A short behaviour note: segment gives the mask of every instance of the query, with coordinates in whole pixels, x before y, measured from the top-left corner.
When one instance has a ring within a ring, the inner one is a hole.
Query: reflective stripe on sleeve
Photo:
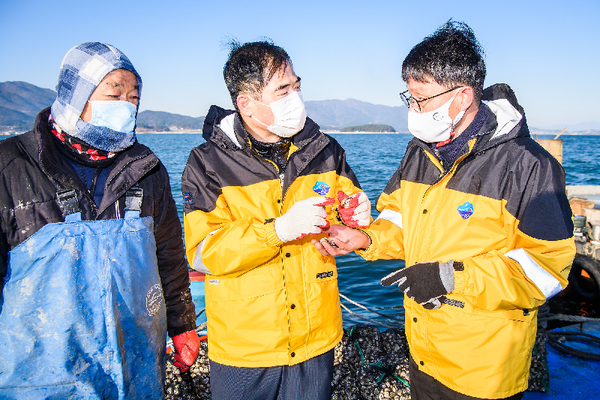
[[[403,228],[402,219],[402,214],[399,213],[391,210],[384,209],[379,215],[376,219],[384,219],[389,221],[396,225],[400,228],[402,229]]]
[[[560,292],[562,289],[560,282],[552,275],[535,261],[524,249],[520,248],[509,251],[506,256],[512,259],[520,264],[527,277],[532,280],[545,296],[548,299]]]
[[[216,233],[220,228],[216,230],[209,233],[206,238],[199,243],[195,254],[193,263],[192,264],[192,268],[197,271],[205,274],[212,275],[212,274],[207,267],[203,262],[201,258],[202,251],[207,237]]]

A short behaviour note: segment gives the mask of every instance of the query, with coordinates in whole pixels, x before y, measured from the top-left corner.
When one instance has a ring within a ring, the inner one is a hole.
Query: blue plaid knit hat
[[[139,87],[139,94],[141,98],[142,80],[130,61],[123,53],[111,45],[99,42],[85,42],[74,47],[64,57],[59,74],[57,89],[57,97],[51,108],[51,112],[55,122],[64,131],[69,134],[75,133],[77,122],[89,98],[104,77],[109,73],[117,69],[125,69],[133,72],[136,76]]]

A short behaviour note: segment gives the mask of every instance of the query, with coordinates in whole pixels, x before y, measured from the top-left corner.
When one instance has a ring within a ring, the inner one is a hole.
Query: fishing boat
[[[573,290],[580,298],[591,301],[600,299],[600,186],[585,185],[577,186],[573,185],[566,188],[568,198],[574,217],[574,234],[577,254],[569,276],[569,284]],[[543,147],[562,164],[563,158],[563,141],[558,137],[568,129],[564,129],[552,139],[540,139],[536,137],[535,141]]]
[[[577,255],[574,261],[569,278],[569,283],[580,297],[587,300],[594,300],[600,298],[600,186],[568,186],[567,191],[574,216],[575,236]]]

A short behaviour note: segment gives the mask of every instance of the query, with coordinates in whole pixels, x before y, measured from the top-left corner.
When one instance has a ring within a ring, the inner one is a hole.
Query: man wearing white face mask
[[[406,267],[393,272],[381,280],[384,286],[396,285],[405,293],[406,331],[410,349],[410,371],[411,399],[428,399],[521,398],[528,385],[528,373],[536,331],[538,307],[564,288],[575,252],[571,212],[565,192],[565,174],[558,162],[530,138],[523,110],[511,89],[505,84],[494,85],[484,90],[485,66],[482,51],[472,31],[466,24],[450,21],[413,48],[403,63],[402,76],[409,90],[400,94],[409,109],[408,126],[415,137],[409,144],[399,167],[380,196],[377,206],[380,213],[375,222],[362,232],[332,225],[330,239],[338,248],[331,247],[327,242],[314,244],[324,254],[345,254],[352,249],[367,248],[357,252],[366,259],[404,259]]]
[[[185,259],[181,228],[166,169],[151,150],[136,141],[135,126],[142,81],[129,59],[113,46],[98,42],[86,42],[73,47],[65,56],[60,69],[55,103],[38,114],[33,131],[0,142],[0,355],[0,398],[61,398],[164,399],[166,335],[171,336],[176,350],[176,365],[185,371],[197,357],[200,342],[195,330],[195,312],[189,289],[188,265]]]
[[[205,143],[192,150],[182,178],[185,238],[188,257],[194,269],[206,273],[206,310],[208,323],[211,393],[214,400],[330,399],[334,349],[343,334],[335,260],[321,256],[311,244],[311,239],[323,239],[327,225],[338,220],[334,208],[339,208],[339,218],[349,226],[367,226],[370,222],[370,203],[345,159],[344,151],[334,139],[320,132],[318,125],[307,117],[300,94],[300,81],[285,50],[269,42],[255,42],[242,45],[234,43],[224,70],[224,77],[236,111],[227,111],[213,105],[205,118],[204,130]]]

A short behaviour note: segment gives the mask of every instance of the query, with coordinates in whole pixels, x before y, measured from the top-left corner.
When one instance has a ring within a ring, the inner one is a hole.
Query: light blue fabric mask
[[[127,101],[99,101],[95,100],[88,102],[91,104],[92,112],[92,117],[88,124],[100,127],[106,127],[118,132],[125,133],[132,133],[135,127],[137,112],[137,106]]]
[[[118,152],[130,147],[135,141],[135,128],[137,112],[137,107],[132,103],[125,101],[89,101],[92,108],[92,118],[88,123],[80,119],[77,121],[75,129],[72,136],[80,139],[94,148],[107,151]]]

